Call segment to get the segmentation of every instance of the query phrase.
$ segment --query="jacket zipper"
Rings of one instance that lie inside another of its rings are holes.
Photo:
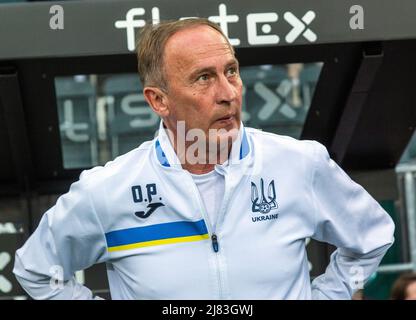
[[[230,173],[230,168],[227,168],[228,172],[223,172],[222,174],[224,177],[224,195],[217,218],[216,229],[220,229],[220,222],[222,222],[225,212],[228,207],[228,204],[231,197],[232,193],[230,188],[227,189],[227,185],[233,185],[232,177]],[[221,298],[223,298],[224,290],[223,276],[221,275],[220,268],[220,263],[219,258],[217,254],[218,277],[218,281],[221,292]],[[221,249],[218,237],[214,230],[211,236],[211,239],[214,252],[219,253],[217,252]]]
[[[197,197],[198,202],[204,221],[206,221],[207,228],[210,236],[213,250],[215,255],[216,265],[217,276],[219,291],[219,297],[221,300],[223,295],[222,280],[221,272],[220,268],[219,253],[218,253],[220,248],[219,245],[218,237],[215,232],[215,231],[212,230],[212,225],[204,206],[198,189],[191,176],[189,174],[189,176],[191,180],[194,191]],[[218,218],[217,221],[218,223]]]
[[[218,252],[219,251],[219,247],[217,237],[217,236],[214,232],[214,235],[213,233],[211,237],[212,243],[212,244],[214,252]]]

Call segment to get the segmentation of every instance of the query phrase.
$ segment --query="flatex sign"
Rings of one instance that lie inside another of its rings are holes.
[[[347,0],[338,1],[330,0],[256,0],[230,0],[226,1],[216,0],[201,1],[189,0],[165,1],[161,0],[143,1],[121,0],[105,0],[97,1],[40,2],[20,4],[8,4],[0,6],[0,59],[11,59],[31,57],[53,57],[127,54],[134,51],[136,33],[147,23],[156,24],[163,20],[177,20],[192,17],[204,17],[219,24],[235,47],[285,46],[343,42],[406,39],[416,38],[416,21],[409,12],[416,12],[416,0],[400,0],[393,2],[389,0],[363,0],[359,1]]]

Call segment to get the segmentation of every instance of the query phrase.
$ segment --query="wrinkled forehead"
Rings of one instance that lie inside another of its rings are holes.
[[[223,35],[214,29],[208,26],[197,26],[199,27],[182,30],[176,33],[169,38],[165,46],[164,59],[168,64],[177,63],[180,65],[187,65],[214,58],[234,58],[234,54],[230,45]]]

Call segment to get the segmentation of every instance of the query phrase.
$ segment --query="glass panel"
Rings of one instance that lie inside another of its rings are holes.
[[[159,124],[159,117],[148,107],[142,94],[142,88],[137,74],[109,74],[105,75],[79,75],[55,78],[55,83],[63,156],[64,168],[84,168],[103,164],[121,154],[128,152],[145,141],[153,138]],[[289,135],[299,139],[323,63],[300,64],[266,65],[241,67],[241,75],[244,84],[243,119],[245,125],[276,133]]]
[[[246,126],[262,129],[266,131],[299,138],[309,109],[314,92],[323,64],[321,63],[311,63],[307,64],[297,63],[296,64],[280,65],[266,65],[246,67],[241,68],[241,75],[245,88],[245,97],[243,105],[243,120]]]
[[[83,168],[103,164],[121,154],[128,152],[145,141],[153,138],[159,123],[159,118],[147,105],[141,92],[142,87],[136,74],[119,74],[115,75],[78,75],[71,77],[59,77],[55,79],[55,83],[64,164],[64,168]]]

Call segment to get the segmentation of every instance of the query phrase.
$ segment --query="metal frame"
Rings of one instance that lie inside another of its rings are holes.
[[[398,167],[397,169],[397,173],[404,176],[404,185],[407,225],[408,238],[409,254],[409,262],[396,264],[386,265],[380,266],[377,271],[381,273],[386,273],[410,271],[416,272],[416,164],[405,164]]]
[[[333,139],[331,146],[331,150],[335,161],[342,163],[352,138],[355,129],[359,121],[362,110],[364,107],[378,70],[382,63],[383,53],[381,48],[375,53],[369,53],[367,48],[364,48],[362,59],[348,97],[346,101],[345,107]]]
[[[32,220],[33,210],[31,202],[32,193],[33,189],[34,173],[28,134],[26,129],[25,116],[22,102],[18,76],[16,70],[10,69],[6,72],[0,73],[0,112],[2,111],[5,120],[14,167],[15,174],[21,194],[21,197],[25,199],[27,206],[28,215],[23,219],[24,227],[24,231],[27,236],[32,229]]]

